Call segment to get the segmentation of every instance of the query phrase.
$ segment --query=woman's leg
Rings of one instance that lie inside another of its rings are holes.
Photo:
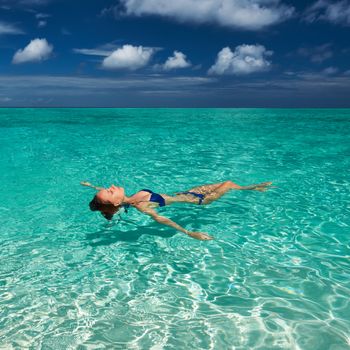
[[[206,195],[211,193],[222,187],[224,185],[230,189],[239,190],[252,190],[263,191],[268,189],[266,188],[272,184],[272,182],[267,182],[245,186],[241,186],[231,181],[226,181],[221,183],[204,185],[192,188],[188,191],[192,192],[204,194]]]
[[[264,182],[264,183],[245,186],[241,186],[231,181],[226,181],[220,183],[204,185],[192,188],[185,192],[193,192],[199,194],[203,194],[204,198],[202,204],[208,204],[220,198],[226,193],[231,190],[247,190],[266,191],[268,186],[272,185],[272,182]],[[199,204],[199,198],[189,194],[184,194],[180,192],[175,195],[177,196],[171,197],[166,195],[168,203],[180,202],[184,202],[196,204]]]
[[[240,189],[241,186],[237,185],[230,181],[227,181],[222,183],[211,191],[207,192],[204,197],[203,204],[209,204],[214,201],[218,199],[228,192],[229,191],[235,189]]]
[[[263,192],[267,190],[268,188],[272,183],[273,182],[266,182],[258,184],[251,185],[245,186],[240,186],[236,184],[231,181],[226,181],[217,187],[211,192],[206,194],[204,200],[203,199],[203,204],[208,204],[220,198],[221,197],[226,193],[231,190],[252,190],[259,191]]]
[[[224,182],[219,182],[221,183],[203,185],[192,188],[189,190],[188,191],[206,195],[214,191],[224,184],[229,182],[233,189],[240,189],[241,186],[240,186],[236,184],[231,181],[226,181]]]

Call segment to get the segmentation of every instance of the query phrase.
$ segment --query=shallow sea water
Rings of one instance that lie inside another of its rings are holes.
[[[333,350],[350,349],[350,191],[350,110],[191,109],[1,109],[0,114],[0,174],[2,199],[0,205],[0,349],[288,349],[304,349]],[[209,206],[178,204],[160,209],[161,213],[189,229],[207,232],[215,237],[213,241],[201,242],[161,226],[135,210],[122,214],[122,221],[109,223],[98,214],[89,211],[88,204],[94,192],[78,184],[84,180],[104,187],[114,183],[125,187],[129,195],[142,188],[169,194],[202,184],[223,181],[229,179],[243,185],[271,180],[278,187],[264,193],[249,191],[234,191]]]

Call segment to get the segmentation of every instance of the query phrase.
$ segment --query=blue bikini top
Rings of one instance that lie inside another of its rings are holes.
[[[165,200],[161,195],[152,191],[148,189],[144,189],[140,190],[143,191],[147,192],[151,194],[149,201],[152,202],[158,203],[160,207],[164,206],[166,205]],[[123,207],[124,208],[126,213],[128,213],[128,209],[130,208],[130,204],[124,204]]]
[[[161,207],[166,205],[165,200],[161,195],[152,191],[148,189],[144,189],[140,190],[143,191],[147,192],[151,194],[150,200],[149,201],[158,203],[160,207]]]

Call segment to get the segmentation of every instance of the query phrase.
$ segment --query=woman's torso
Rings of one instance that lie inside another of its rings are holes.
[[[148,190],[141,190],[136,193],[130,197],[131,205],[135,206],[136,205],[142,206],[153,207],[164,206],[168,204],[168,200],[167,199],[171,197],[165,194],[159,194],[155,192]]]

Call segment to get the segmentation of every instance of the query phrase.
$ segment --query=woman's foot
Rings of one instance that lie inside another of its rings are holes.
[[[261,183],[253,186],[255,187],[251,189],[253,190],[263,192],[267,191],[271,185],[273,183],[271,182],[265,182]]]
[[[196,239],[199,240],[213,240],[213,237],[210,236],[205,233],[199,232],[188,232],[187,234],[191,237]]]

